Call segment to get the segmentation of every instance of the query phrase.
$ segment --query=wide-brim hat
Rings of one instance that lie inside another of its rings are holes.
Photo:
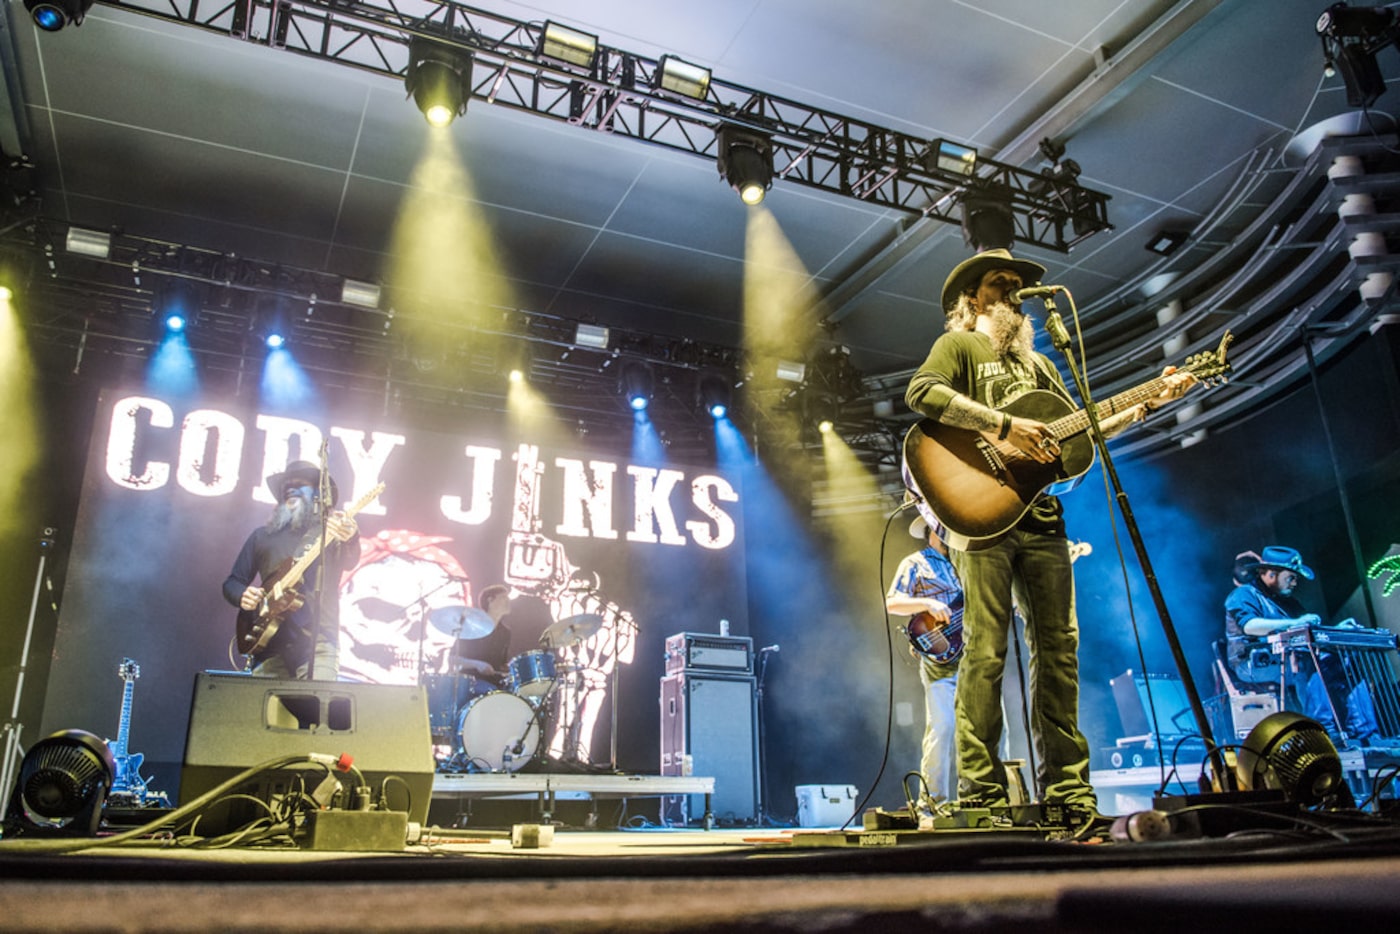
[[[1299,552],[1295,549],[1283,546],[1267,546],[1262,549],[1260,559],[1256,562],[1249,562],[1245,566],[1252,570],[1266,568],[1291,571],[1308,580],[1313,580],[1315,576],[1313,570],[1303,563]]]
[[[942,291],[942,307],[946,312],[955,304],[959,295],[979,284],[983,276],[992,269],[1003,268],[1012,269],[1020,275],[1024,287],[1040,282],[1046,271],[1045,267],[1035,262],[1016,258],[1006,249],[993,249],[979,253],[957,265],[948,276]]]
[[[303,480],[314,488],[320,485],[320,468],[312,462],[297,460],[289,463],[282,472],[267,477],[266,484],[275,502],[282,502],[283,490],[289,480]],[[337,486],[333,477],[329,481],[331,497],[330,507],[336,505],[339,499]]]

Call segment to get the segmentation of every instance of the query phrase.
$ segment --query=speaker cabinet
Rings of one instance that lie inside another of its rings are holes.
[[[203,672],[196,675],[180,783],[180,803],[187,803],[244,770],[269,759],[314,753],[335,757],[349,753],[378,803],[382,794],[389,809],[409,812],[409,821],[426,822],[434,773],[426,693],[422,687],[269,679],[246,675]],[[302,775],[317,783],[314,769],[270,771],[251,777],[229,793],[243,793],[269,803],[300,787]],[[212,808],[195,831],[203,836],[219,835],[267,812],[246,800]]]
[[[721,677],[680,673],[661,678],[661,775],[713,776],[715,783],[711,804],[713,815],[721,823],[757,823],[760,808],[759,752],[755,684],[753,677]],[[663,817],[669,822],[687,823],[704,817],[704,795],[673,796],[665,801]]]

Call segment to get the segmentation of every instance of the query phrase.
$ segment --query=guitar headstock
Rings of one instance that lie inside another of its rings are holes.
[[[1188,358],[1182,369],[1191,372],[1203,383],[1210,384],[1224,381],[1232,369],[1226,358],[1228,349],[1233,340],[1233,334],[1227,330],[1223,336],[1216,350],[1199,353]]]
[[[118,674],[124,681],[131,682],[140,677],[139,665],[133,660],[129,658],[124,658],[118,668]]]

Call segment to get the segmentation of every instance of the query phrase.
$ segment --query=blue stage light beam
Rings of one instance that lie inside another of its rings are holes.
[[[270,350],[265,360],[261,384],[262,399],[275,406],[296,406],[318,401],[318,395],[314,385],[307,374],[296,361],[291,351],[284,348]]]

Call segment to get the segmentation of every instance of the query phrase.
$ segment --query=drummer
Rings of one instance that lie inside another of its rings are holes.
[[[453,648],[453,664],[458,672],[491,682],[499,688],[505,680],[510,648],[511,630],[502,620],[509,614],[511,607],[510,588],[504,584],[493,584],[481,590],[477,596],[477,605],[493,621],[489,632],[472,638],[459,638]]]

